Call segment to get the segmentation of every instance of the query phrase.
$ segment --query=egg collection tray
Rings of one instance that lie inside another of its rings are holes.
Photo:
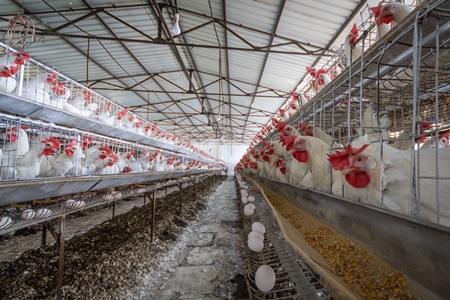
[[[247,242],[247,237],[252,230],[252,226],[255,222],[259,222],[263,224],[265,229],[263,245],[263,249],[257,252],[250,249],[248,243],[245,246],[246,275],[249,293],[251,299],[334,299],[327,290],[321,280],[305,263],[299,255],[285,240],[271,209],[263,197],[257,189],[249,184],[247,191],[249,197],[252,196],[256,199],[252,202],[255,208],[251,215],[245,215],[244,210],[246,204],[240,200],[244,237]],[[272,274],[268,273],[257,278],[256,274],[261,266],[269,266],[274,270]],[[264,292],[260,288],[264,289],[264,285],[272,285],[274,286],[268,291]],[[240,199],[242,197],[240,184],[237,183],[238,194]],[[271,282],[273,273],[275,274],[275,283]]]

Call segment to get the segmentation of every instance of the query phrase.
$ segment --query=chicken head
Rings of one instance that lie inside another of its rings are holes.
[[[349,144],[345,149],[341,151],[337,151],[332,154],[328,154],[328,159],[330,163],[334,170],[339,171],[344,175],[347,182],[352,186],[356,188],[363,188],[367,186],[370,182],[370,177],[369,172],[376,167],[376,160],[372,157],[361,154],[370,144],[366,144],[359,148],[354,148]]]
[[[59,149],[60,144],[59,140],[53,137],[48,137],[50,138],[46,138],[41,141],[42,145],[42,154],[45,156],[49,156],[51,155]]]

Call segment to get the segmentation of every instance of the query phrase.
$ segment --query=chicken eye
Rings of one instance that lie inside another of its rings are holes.
[[[358,157],[357,160],[358,162],[362,162],[364,160],[363,157]]]

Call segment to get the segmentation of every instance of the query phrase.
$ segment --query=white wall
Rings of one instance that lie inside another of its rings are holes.
[[[205,151],[208,154],[218,159],[225,161],[228,167],[228,175],[232,175],[234,174],[233,170],[235,165],[241,158],[245,152],[248,147],[248,144],[221,144],[214,142],[207,142],[203,143],[191,143],[195,146],[201,150]]]

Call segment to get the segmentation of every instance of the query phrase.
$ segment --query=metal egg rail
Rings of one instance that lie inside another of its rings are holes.
[[[18,209],[14,208],[8,208],[5,213],[0,214],[0,218],[5,222],[6,218],[10,218],[11,222],[7,225],[0,223],[0,235],[6,234],[17,230],[59,217],[66,214],[70,214],[78,211],[113,202],[159,189],[165,188],[169,186],[185,183],[189,183],[193,180],[190,175],[186,174],[179,178],[168,175],[164,182],[152,182],[130,189],[121,190],[93,195],[75,195],[69,200],[63,201],[56,204],[44,204],[30,205],[25,208]],[[209,173],[205,174],[194,174],[194,180],[202,179],[203,180],[208,177],[216,175],[216,173]]]
[[[252,223],[257,221],[262,223],[265,227],[266,231],[264,235],[264,247],[262,251],[258,253],[254,252],[245,246],[247,266],[247,275],[251,299],[333,299],[322,283],[320,278],[309,268],[301,258],[284,239],[283,235],[271,210],[261,195],[251,194],[256,197],[255,204],[256,208],[253,216],[246,216],[242,213],[244,236],[245,238],[252,230]],[[255,274],[258,268],[264,264],[271,266],[276,275],[276,280],[274,288],[268,292],[263,292],[259,290],[255,283]],[[240,200],[241,206],[241,212],[244,206]]]

